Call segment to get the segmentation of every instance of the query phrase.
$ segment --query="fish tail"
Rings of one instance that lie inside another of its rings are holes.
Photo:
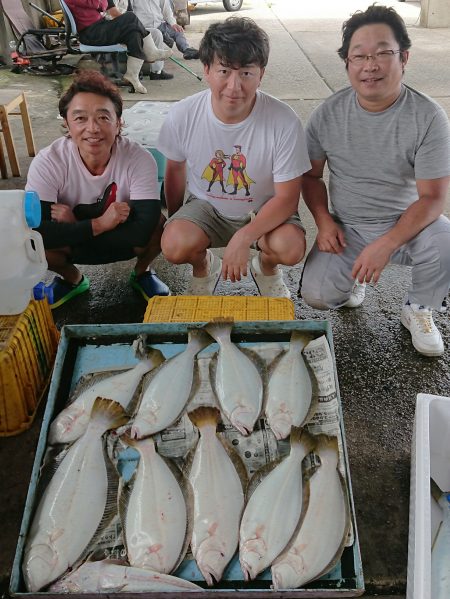
[[[144,444],[148,446],[153,445],[154,447],[154,441],[152,437],[142,438],[144,439],[139,439],[131,437],[130,432],[128,431],[120,436],[120,440],[126,445],[138,449],[144,445]]]
[[[309,433],[306,429],[299,427],[292,427],[290,436],[290,440],[291,446],[298,443],[302,445],[307,453],[310,453],[315,447],[317,442],[315,437]]]
[[[220,417],[220,412],[217,408],[210,406],[201,406],[192,411],[188,415],[193,424],[198,428],[208,424],[216,426],[219,421]]]
[[[312,336],[304,333],[305,332],[299,331],[293,331],[291,334],[290,342],[291,344],[296,346],[299,351],[303,350],[304,347],[312,340]]]
[[[160,350],[150,347],[145,356],[145,360],[149,363],[151,369],[155,369],[165,361],[165,358],[163,354]]]
[[[226,317],[217,317],[206,325],[204,329],[207,333],[217,341],[221,340],[224,336],[225,337],[229,338],[234,322],[232,318]]]
[[[316,444],[315,451],[320,454],[320,450],[329,449],[333,451],[338,452],[338,440],[336,436],[330,436],[325,434],[321,434],[316,436]]]
[[[201,329],[193,329],[188,332],[188,343],[195,346],[195,351],[198,353],[207,346],[211,344],[211,340],[209,336],[205,334],[205,332]]]
[[[97,397],[93,405],[91,413],[91,419],[102,417],[106,418],[108,425],[108,430],[116,428],[125,424],[129,420],[129,416],[124,409],[118,402],[101,397]]]

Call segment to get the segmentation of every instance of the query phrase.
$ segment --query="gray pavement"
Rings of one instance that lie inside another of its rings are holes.
[[[297,319],[328,319],[332,326],[360,542],[367,595],[404,597],[406,582],[409,494],[410,450],[416,395],[421,392],[450,396],[450,363],[448,350],[440,359],[426,359],[412,349],[408,332],[399,323],[400,304],[410,277],[409,269],[388,266],[377,286],[368,288],[366,301],[360,309],[323,312],[312,310],[296,298],[295,309]],[[370,2],[351,0],[316,0],[311,3],[289,0],[245,0],[241,14],[253,18],[270,33],[272,48],[271,57],[262,86],[264,90],[288,102],[304,123],[314,107],[330,94],[346,84],[345,70],[336,53],[340,40],[340,25],[355,10],[365,8]],[[113,323],[142,321],[146,305],[127,285],[132,262],[105,267],[86,267],[85,271],[91,279],[92,288],[89,293],[54,312],[58,328],[67,323]],[[6,589],[16,543],[39,429],[39,416],[30,431],[16,437],[0,439],[0,473],[2,484],[0,551],[0,586]],[[450,29],[423,29],[419,27],[419,2],[390,2],[406,20],[413,43],[404,81],[439,101],[450,115]],[[57,119],[57,98],[70,79],[13,74],[7,69],[0,69],[0,87],[27,91],[37,148],[43,148],[61,134],[61,121]],[[168,82],[145,81],[150,93],[144,96],[123,92],[126,108],[141,100],[174,101],[203,89],[205,85],[169,60],[165,68],[176,76]],[[197,6],[186,33],[193,46],[197,45],[209,23],[229,16],[219,4]],[[160,257],[155,268],[175,293],[183,293],[187,282],[187,268],[170,266]],[[19,122],[14,122],[14,131],[24,177],[0,180],[0,188],[23,189],[30,160],[26,155]],[[221,284],[217,292],[233,294],[257,294],[253,284],[248,279],[239,285]],[[447,349],[450,345],[450,323],[447,315],[436,315],[435,320],[442,332]],[[302,265],[284,273],[295,298]],[[310,247],[315,235],[314,224],[305,209],[301,208]],[[199,61],[188,61],[187,66],[202,74]],[[445,212],[450,215],[450,199]],[[83,59],[79,66],[90,66]]]

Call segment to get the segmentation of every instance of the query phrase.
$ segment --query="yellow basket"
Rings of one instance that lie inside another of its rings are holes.
[[[15,435],[29,428],[33,421],[40,401],[44,395],[50,379],[59,339],[59,334],[54,323],[47,300],[37,301],[33,300],[22,314],[11,316],[0,316],[0,436]]]
[[[294,303],[287,298],[272,298],[251,296],[247,297],[239,296],[177,296],[161,297],[157,296],[149,300],[143,322],[196,322],[209,321],[218,317],[224,317],[231,318],[235,321],[284,320],[294,320]]]

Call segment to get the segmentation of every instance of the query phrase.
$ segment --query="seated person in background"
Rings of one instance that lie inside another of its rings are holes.
[[[246,276],[251,247],[258,250],[250,265],[250,271],[261,295],[276,297],[291,297],[278,265],[295,265],[302,259],[305,251],[305,234],[297,212],[301,187],[301,175],[310,168],[304,133],[298,117],[288,105],[258,90],[269,57],[269,42],[267,34],[251,19],[232,17],[221,23],[213,23],[205,33],[199,50],[209,88],[177,103],[171,108],[161,129],[157,144],[159,150],[166,156],[165,195],[170,218],[165,228],[161,242],[164,255],[169,262],[177,264],[190,263],[194,273],[187,293],[194,295],[212,295],[221,276],[234,282]],[[222,261],[210,251],[209,247],[226,247]],[[183,206],[187,181],[189,186],[187,199]]]
[[[303,178],[303,196],[316,221],[318,231],[316,241],[305,263],[300,290],[304,301],[316,309],[355,307],[364,301],[365,283],[377,281],[388,263],[412,266],[412,282],[401,311],[401,323],[410,331],[413,345],[418,352],[428,356],[440,356],[444,351],[443,339],[432,318],[432,309],[440,309],[449,289],[450,275],[450,222],[443,214],[450,177],[448,118],[443,109],[430,98],[402,83],[403,73],[409,57],[410,40],[403,19],[390,7],[371,5],[365,12],[357,11],[342,27],[342,45],[338,52],[345,63],[351,86],[335,93],[313,112],[306,130],[312,168]],[[330,173],[329,196],[322,177],[326,162]]]
[[[189,46],[189,44],[185,37],[183,27],[177,24],[169,0],[130,0],[130,4],[133,11],[138,18],[143,24],[146,29],[158,28],[162,33],[165,44],[170,47],[175,43],[179,51],[183,54],[183,58],[188,59],[195,59],[199,57],[198,50]],[[164,63],[160,60],[151,65],[150,79],[161,80],[165,80],[173,78],[172,74],[168,73],[163,70]]]
[[[123,44],[127,45],[127,69],[123,78],[132,85],[135,92],[145,94],[148,90],[139,82],[139,73],[144,61],[151,62],[169,57],[173,52],[168,48],[158,49],[152,37],[133,12],[122,13],[115,5],[113,0],[65,0],[72,13],[76,23],[80,41],[85,44],[92,45],[102,45]],[[106,11],[111,18],[106,20],[105,16]]]
[[[160,252],[160,239],[165,218],[161,214],[156,163],[151,154],[135,142],[121,136],[122,100],[118,88],[97,71],[81,71],[60,99],[59,110],[69,133],[38,153],[31,163],[25,189],[37,191],[41,199],[42,221],[38,230],[42,236],[49,269],[62,276],[53,279],[53,308],[88,290],[89,281],[74,264],[102,264],[137,258],[135,268],[130,277],[130,284],[147,300],[154,295],[169,295],[169,288],[147,267]]]

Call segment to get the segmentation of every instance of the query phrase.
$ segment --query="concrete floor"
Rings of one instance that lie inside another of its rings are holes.
[[[406,582],[409,494],[410,450],[416,395],[421,392],[450,396],[450,363],[448,350],[440,359],[427,359],[413,350],[408,332],[399,324],[400,303],[411,278],[408,268],[388,267],[377,286],[368,288],[367,298],[362,307],[354,311],[318,312],[295,300],[296,319],[328,319],[332,325],[364,574],[367,594],[404,597]],[[312,109],[331,93],[346,84],[345,71],[335,51],[339,47],[341,23],[356,9],[363,9],[371,2],[315,0],[311,5],[287,0],[246,0],[240,14],[253,18],[270,33],[272,48],[271,57],[262,86],[264,90],[288,102],[304,123]],[[0,439],[0,470],[2,493],[0,520],[3,524],[0,539],[0,588],[6,590],[15,548],[39,430],[40,413],[32,428],[19,436]],[[132,262],[104,267],[88,267],[84,269],[93,283],[90,292],[53,313],[58,327],[68,323],[110,323],[142,321],[146,305],[127,285]],[[448,58],[450,47],[450,29],[419,29],[419,2],[390,2],[406,20],[413,44],[405,78],[406,83],[436,98],[450,114],[450,65]],[[57,97],[70,78],[13,74],[6,68],[0,70],[0,87],[27,91],[37,148],[43,148],[61,134],[61,122],[57,117]],[[168,82],[144,81],[149,90],[148,96],[129,94],[124,87],[123,95],[126,108],[141,100],[174,101],[203,89],[205,85],[169,60],[165,68],[176,76]],[[186,33],[192,45],[197,45],[209,23],[229,16],[219,5],[197,6]],[[175,294],[183,293],[187,282],[185,267],[171,267],[160,257],[155,268]],[[0,180],[1,189],[23,189],[30,160],[21,139],[20,122],[14,122],[14,131],[24,177]],[[250,280],[239,285],[219,285],[218,293],[257,294]],[[301,271],[301,266],[285,271],[285,277],[295,299]],[[447,349],[450,344],[449,315],[436,315],[435,321],[442,332]],[[307,230],[309,248],[314,239],[315,229],[312,220],[302,206],[301,211]],[[188,61],[186,65],[201,75],[199,61]],[[450,215],[450,200],[446,212]]]

